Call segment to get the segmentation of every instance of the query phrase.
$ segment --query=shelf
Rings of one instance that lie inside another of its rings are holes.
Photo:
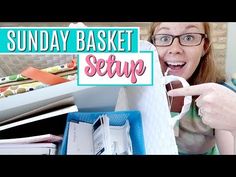
[[[110,111],[114,110],[116,104],[119,91],[120,87],[102,86],[77,86],[76,81],[72,81],[65,83],[56,85],[24,93],[15,95],[0,99],[0,121],[7,120],[8,118],[16,116],[23,113],[34,109],[38,107],[44,106],[50,103],[72,96],[75,98],[75,102],[80,112],[81,111]]]

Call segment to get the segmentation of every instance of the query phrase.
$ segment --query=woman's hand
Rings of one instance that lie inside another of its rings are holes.
[[[208,125],[213,128],[218,129],[231,131],[233,135],[236,135],[236,93],[227,88],[226,87],[219,84],[213,83],[205,83],[207,84],[203,84],[182,88],[181,88],[169,91],[168,94],[170,96],[188,96],[199,95],[199,96],[196,100],[196,104],[199,108],[199,114],[202,118],[203,123],[207,124]]]

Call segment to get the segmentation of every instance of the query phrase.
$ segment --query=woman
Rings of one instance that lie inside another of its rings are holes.
[[[157,49],[163,73],[167,71],[168,67],[168,74],[183,77],[188,81],[190,85],[194,85],[211,82],[222,83],[226,80],[217,70],[214,61],[212,48],[211,44],[210,23],[162,23],[153,23],[150,32],[149,41],[155,45]],[[195,102],[197,97],[194,97],[190,110],[179,122],[175,127],[175,130],[178,130],[178,134],[176,137],[178,148],[180,154],[218,154],[216,143],[216,139],[221,154],[229,154],[233,153],[233,136],[228,132],[215,130],[204,124],[201,118],[198,114],[198,108]],[[173,97],[171,103],[171,111],[173,115],[179,113],[183,105],[183,97]],[[182,87],[179,82],[174,82],[166,89],[168,90]]]

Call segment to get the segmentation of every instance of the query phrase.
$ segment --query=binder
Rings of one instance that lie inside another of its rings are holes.
[[[130,136],[132,144],[133,151],[133,155],[144,155],[146,154],[144,142],[143,130],[141,114],[140,112],[135,110],[130,110],[132,111],[127,111],[107,112],[80,112],[70,113],[68,114],[63,139],[59,153],[61,155],[66,155],[67,148],[67,144],[69,127],[69,123],[72,121],[79,121],[89,123],[93,124],[92,123],[101,115],[106,114],[109,118],[110,119],[109,124],[112,126],[121,126],[125,124],[126,120],[128,120],[130,125]]]

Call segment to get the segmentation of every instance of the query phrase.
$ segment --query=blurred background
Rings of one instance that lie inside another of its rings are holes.
[[[233,81],[236,86],[236,22],[213,22],[212,25],[212,30],[213,45],[215,53],[216,62],[221,72],[226,73],[227,83],[233,86]],[[44,68],[48,66],[56,65],[70,61],[72,57],[71,55],[58,55],[54,56],[50,55],[26,55],[14,56],[0,55],[0,77],[18,73],[20,72],[29,65],[34,66],[40,68]],[[87,26],[108,26],[113,27],[117,26],[136,27],[140,27],[140,38],[146,41],[148,34],[149,30],[152,23],[150,22],[83,22]],[[4,23],[0,23],[0,27],[16,27],[20,26],[25,27],[68,27],[71,22],[13,22],[9,23],[5,22]]]

